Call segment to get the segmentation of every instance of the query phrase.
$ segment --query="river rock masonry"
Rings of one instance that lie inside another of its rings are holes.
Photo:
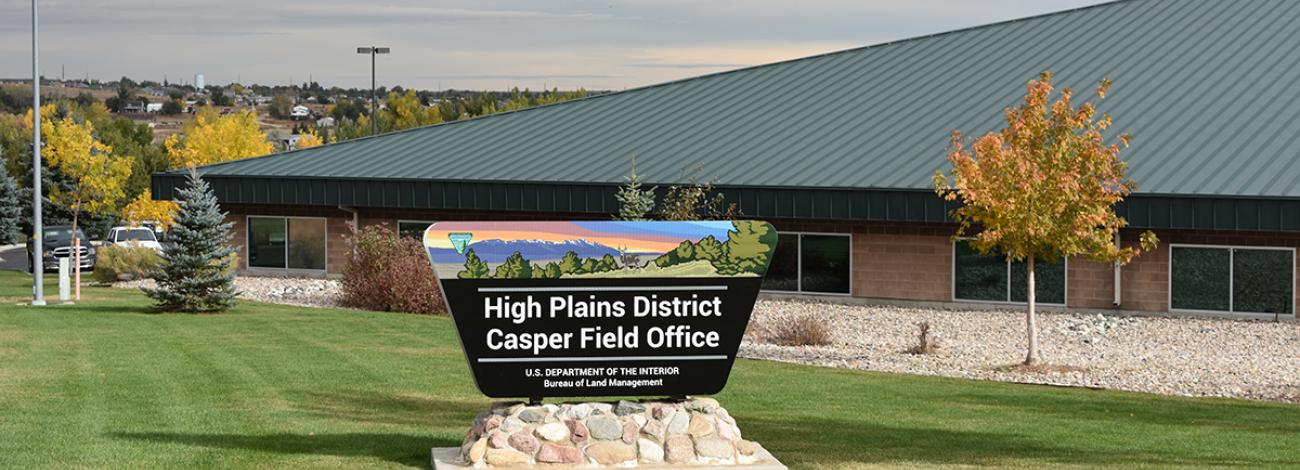
[[[662,468],[666,466],[735,466],[739,468],[756,465],[766,468],[782,468],[773,456],[757,443],[744,439],[735,419],[712,398],[698,398],[682,401],[620,401],[616,403],[575,403],[528,406],[517,403],[499,403],[476,417],[460,448],[460,465],[477,468],[516,467],[544,464],[549,467],[579,467],[604,466],[625,468],[643,466]]]

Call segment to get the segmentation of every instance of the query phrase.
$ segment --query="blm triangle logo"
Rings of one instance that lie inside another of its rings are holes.
[[[449,233],[448,237],[457,253],[460,254],[464,254],[467,246],[472,239],[472,233]]]

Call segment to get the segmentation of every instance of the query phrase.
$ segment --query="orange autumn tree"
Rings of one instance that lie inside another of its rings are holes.
[[[1125,176],[1127,164],[1118,158],[1121,148],[1127,148],[1132,137],[1121,133],[1111,144],[1102,135],[1112,123],[1111,116],[1098,113],[1090,101],[1074,106],[1072,89],[1064,88],[1055,102],[1050,99],[1053,89],[1051,72],[1043,72],[1037,80],[1030,81],[1022,104],[1005,110],[1006,128],[977,138],[968,150],[960,133],[954,131],[947,159],[952,164],[951,179],[938,170],[933,177],[934,191],[947,200],[961,203],[951,214],[960,225],[953,239],[969,237],[968,243],[981,254],[1000,253],[1013,262],[1027,262],[1027,307],[1028,351],[1024,364],[1033,366],[1041,361],[1036,328],[1034,260],[1050,262],[1073,256],[1083,256],[1099,261],[1125,264],[1144,250],[1152,250],[1158,241],[1152,232],[1144,232],[1137,247],[1120,248],[1116,243],[1117,232],[1128,224],[1113,208],[1137,187]],[[1097,88],[1097,97],[1103,100],[1111,83],[1104,79]]]

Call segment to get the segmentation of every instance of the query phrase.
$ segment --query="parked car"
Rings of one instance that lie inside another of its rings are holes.
[[[45,271],[58,271],[58,259],[71,257],[73,250],[73,240],[72,229],[70,225],[56,225],[54,226],[44,226],[43,231],[42,249],[43,257],[43,267]],[[93,270],[96,260],[96,249],[80,227],[76,232],[76,236],[80,241],[80,265],[83,272]],[[35,248],[35,238],[30,236],[26,245],[29,262],[29,272],[34,271],[35,260],[34,256]]]
[[[139,226],[130,227],[126,226],[118,226],[111,229],[106,237],[104,241],[104,245],[112,245],[149,248],[160,251],[162,248],[155,231],[149,227]]]

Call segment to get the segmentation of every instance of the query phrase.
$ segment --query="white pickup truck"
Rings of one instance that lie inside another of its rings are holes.
[[[161,251],[162,247],[154,231],[147,227],[133,227],[119,226],[111,229],[104,240],[104,245],[114,245],[149,248]]]

